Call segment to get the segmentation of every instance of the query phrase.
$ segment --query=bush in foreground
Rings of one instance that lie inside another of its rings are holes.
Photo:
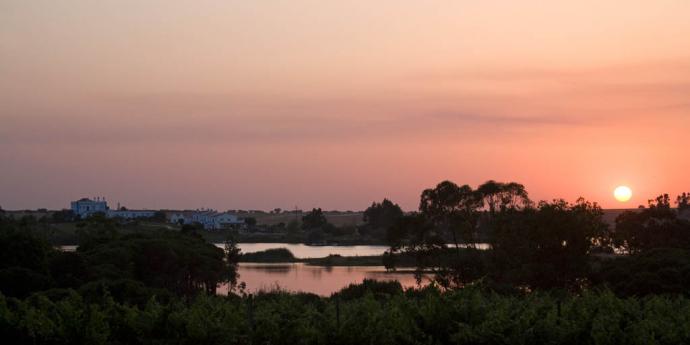
[[[579,296],[557,296],[539,292],[526,296],[509,296],[487,293],[471,288],[445,293],[433,288],[403,292],[393,285],[368,282],[358,286],[352,286],[329,298],[321,298],[315,295],[274,292],[242,297],[200,295],[190,300],[177,299],[161,304],[155,298],[140,306],[117,302],[105,292],[100,300],[85,299],[72,290],[35,294],[24,300],[0,296],[0,337],[22,343],[68,344],[367,344],[690,344],[690,300],[684,297],[654,296],[641,299],[617,297],[609,291],[589,292]]]

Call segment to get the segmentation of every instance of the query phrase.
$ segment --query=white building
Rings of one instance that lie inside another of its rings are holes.
[[[81,199],[76,201],[71,202],[71,209],[73,213],[81,218],[86,218],[96,213],[106,213],[108,209],[107,203],[104,199],[96,198],[94,200],[86,198]]]
[[[208,230],[229,228],[230,227],[243,225],[244,221],[233,214],[226,212],[219,213],[219,212],[211,210],[207,210],[203,211],[198,211],[175,213],[170,218],[170,222],[178,224],[191,224],[198,223]]]
[[[156,211],[148,210],[108,210],[106,214],[107,218],[120,218],[127,219],[146,218],[150,218],[155,215]]]
[[[111,218],[133,219],[140,218],[149,218],[154,216],[156,211],[148,210],[124,210],[126,209],[110,210],[104,198],[95,198],[95,200],[85,198],[79,199],[81,200],[71,202],[71,209],[74,213],[76,215],[83,219],[87,218],[96,213],[103,213],[106,217]]]

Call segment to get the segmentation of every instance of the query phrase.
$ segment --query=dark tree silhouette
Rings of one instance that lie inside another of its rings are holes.
[[[603,210],[595,203],[587,202],[580,198],[574,205],[562,200],[550,202],[541,202],[534,208],[530,207],[523,210],[511,209],[497,214],[493,222],[491,241],[491,269],[489,275],[492,280],[500,285],[522,286],[537,289],[565,288],[572,290],[579,290],[588,274],[590,249],[605,241],[608,235],[608,225],[602,220]]]
[[[403,212],[399,205],[395,204],[388,199],[384,199],[381,203],[374,203],[364,211],[363,218],[364,222],[375,228],[381,228],[385,229],[393,225],[397,220],[403,216]]]
[[[252,227],[256,226],[257,222],[256,218],[252,217],[245,217],[244,220],[245,224],[250,227]]]
[[[676,201],[677,206],[680,212],[684,211],[688,209],[690,209],[690,193],[685,193],[685,192],[677,196]]]
[[[314,209],[302,217],[302,229],[308,230],[318,228],[324,228],[329,224],[321,208],[314,208]]]
[[[690,221],[678,217],[678,212],[671,208],[670,198],[668,194],[663,194],[653,200],[649,200],[648,207],[641,207],[635,211],[626,211],[617,217],[613,243],[630,254],[636,254],[654,248],[670,247],[675,248],[690,248]]]
[[[489,214],[493,215],[498,211],[515,208],[522,208],[530,206],[532,203],[528,196],[528,194],[523,185],[515,182],[503,183],[490,180],[477,187],[477,192],[482,201],[484,206],[488,207]]]
[[[401,208],[386,198],[380,203],[375,202],[364,211],[363,218],[366,225],[360,228],[360,233],[364,235],[368,235],[381,240],[385,239],[387,229],[394,225],[404,214]]]
[[[460,287],[477,278],[477,272],[481,270],[481,265],[477,262],[479,254],[473,247],[476,241],[476,233],[479,216],[478,211],[481,206],[481,200],[476,192],[466,185],[459,186],[450,181],[443,181],[435,187],[423,191],[420,198],[419,213],[403,217],[393,226],[389,229],[387,237],[391,247],[390,254],[405,253],[416,257],[418,277],[423,270],[432,270],[438,283],[445,287]],[[451,242],[451,249],[446,245]]]

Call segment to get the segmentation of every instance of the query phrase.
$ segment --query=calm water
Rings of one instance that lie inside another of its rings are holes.
[[[374,245],[335,246],[313,246],[302,244],[278,243],[240,243],[238,246],[242,253],[249,253],[261,251],[269,249],[280,248],[286,248],[290,250],[296,258],[318,258],[325,257],[331,254],[335,254],[343,256],[372,256],[381,255],[390,248],[388,246]],[[485,243],[476,243],[477,249],[485,250],[489,248],[489,245]],[[223,247],[223,243],[216,243],[216,246]],[[461,247],[466,247],[466,245],[461,245]]]
[[[303,244],[279,243],[240,243],[238,246],[242,253],[251,253],[276,248],[286,248],[290,250],[296,258],[316,258],[325,257],[331,254],[337,254],[343,256],[370,256],[381,255],[389,248],[388,246],[370,245],[340,246],[311,246]],[[77,245],[64,245],[59,248],[65,251],[76,251]],[[484,250],[489,248],[489,245],[485,243],[478,243],[476,248]],[[223,248],[223,243],[215,243],[216,246]],[[465,245],[460,246],[465,247]]]
[[[238,281],[246,283],[246,291],[252,293],[263,290],[271,290],[277,288],[290,291],[297,291],[314,293],[323,296],[327,296],[353,283],[361,283],[363,279],[389,280],[397,280],[405,287],[416,287],[416,281],[411,271],[386,272],[384,266],[366,266],[350,267],[338,266],[332,267],[312,266],[301,263],[268,264],[252,263],[240,263],[239,268],[240,277]],[[227,294],[227,286],[221,286],[217,293],[222,294]]]
[[[246,291],[252,293],[263,290],[271,290],[277,288],[285,290],[307,292],[327,296],[353,283],[361,283],[363,279],[389,280],[397,280],[405,287],[413,287],[417,285],[415,278],[411,271],[386,272],[384,266],[335,266],[331,267],[307,265],[303,263],[241,263],[239,266],[240,282],[246,282]],[[297,258],[319,258],[334,254],[345,256],[370,256],[383,254],[388,248],[387,246],[364,245],[350,246],[310,246],[303,244],[275,243],[238,243],[242,253],[250,253],[275,248],[288,248]],[[60,246],[63,250],[74,251],[77,246]],[[227,294],[227,286],[221,286],[217,293]],[[478,249],[488,249],[488,244],[477,244]],[[215,244],[222,248],[224,244]],[[422,284],[429,280],[425,278]]]
[[[303,244],[277,243],[240,243],[238,245],[242,253],[248,253],[261,251],[276,248],[286,248],[292,252],[295,257],[300,258],[316,258],[325,257],[331,254],[335,254],[343,256],[370,256],[381,255],[390,247],[386,246],[366,245],[344,246],[311,246]],[[222,247],[222,244],[215,245]]]
[[[381,255],[389,248],[386,246],[362,245],[350,246],[311,246],[303,244],[277,243],[241,243],[237,245],[241,249],[241,253],[249,253],[261,251],[269,249],[280,248],[286,248],[290,250],[296,258],[316,258],[325,257],[331,254],[337,254],[343,256],[370,256]],[[59,248],[65,251],[76,251],[77,245],[64,245]],[[218,247],[222,248],[225,246],[221,243],[214,243]]]

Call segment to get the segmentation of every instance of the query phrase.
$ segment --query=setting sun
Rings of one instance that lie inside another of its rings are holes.
[[[614,198],[620,202],[625,202],[629,201],[632,195],[632,192],[630,188],[626,186],[618,186],[614,191]]]

